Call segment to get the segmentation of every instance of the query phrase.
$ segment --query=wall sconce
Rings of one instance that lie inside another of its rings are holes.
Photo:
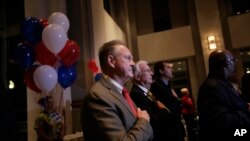
[[[209,49],[212,49],[210,50],[215,49],[217,48],[217,46],[215,40],[215,36],[213,35],[209,36],[208,37],[208,41]]]

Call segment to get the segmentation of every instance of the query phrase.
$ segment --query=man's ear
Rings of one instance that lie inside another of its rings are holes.
[[[113,55],[109,55],[107,58],[108,60],[108,64],[113,68],[115,68],[115,57]]]
[[[140,74],[139,74],[134,78],[138,81],[140,81]]]

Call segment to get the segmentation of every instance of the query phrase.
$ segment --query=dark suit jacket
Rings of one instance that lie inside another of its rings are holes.
[[[244,128],[248,128],[248,134],[250,134],[250,113],[248,110],[248,105],[245,103],[243,101],[230,83],[226,80],[214,77],[208,77],[201,86],[199,90],[197,103],[199,118],[200,133],[199,134],[201,141],[225,139],[229,138],[231,140],[239,140],[244,138],[242,137],[234,137],[234,134],[237,128],[239,129]],[[250,140],[249,136],[247,140]]]
[[[183,127],[181,116],[181,102],[176,98],[172,95],[171,87],[169,85],[165,85],[165,84],[162,80],[158,79],[152,83],[152,84],[150,89],[154,96],[165,105],[166,105],[168,109],[169,107],[170,113],[171,111],[168,125],[169,131],[167,134],[169,135],[169,141],[182,141],[184,140],[185,132],[184,125]]]
[[[123,96],[113,84],[104,77],[102,79],[95,83],[93,87],[91,88],[90,93],[84,100],[81,115],[81,120],[85,141],[150,141],[153,137],[153,133],[152,128],[149,122],[144,119],[137,119],[133,114],[128,104]]]
[[[147,110],[150,116],[150,122],[152,126],[154,133],[154,141],[164,141],[168,140],[168,137],[166,136],[167,130],[166,126],[167,127],[168,125],[166,124],[169,117],[169,112],[165,109],[159,109],[154,101],[150,98],[145,95],[143,90],[137,85],[134,84],[132,88],[130,93],[131,97],[137,106],[143,110]]]

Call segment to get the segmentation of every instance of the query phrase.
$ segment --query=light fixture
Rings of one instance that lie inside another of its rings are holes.
[[[215,36],[213,35],[209,36],[208,37],[208,41],[209,49],[212,49],[210,50],[215,49],[217,48],[217,46],[215,40]]]
[[[15,87],[15,85],[13,81],[11,80],[9,80],[9,89],[14,89]]]
[[[246,73],[249,74],[250,74],[250,68],[247,68]]]

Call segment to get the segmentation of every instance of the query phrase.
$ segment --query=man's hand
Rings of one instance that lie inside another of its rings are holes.
[[[139,118],[143,118],[147,120],[148,121],[150,121],[150,119],[149,115],[146,110],[142,110],[139,108],[137,108],[137,117]]]
[[[158,108],[162,109],[166,109],[170,114],[170,110],[161,102],[157,100],[157,104]]]
[[[157,100],[157,104],[158,108],[163,109],[161,108],[166,108],[166,106],[161,102]]]

